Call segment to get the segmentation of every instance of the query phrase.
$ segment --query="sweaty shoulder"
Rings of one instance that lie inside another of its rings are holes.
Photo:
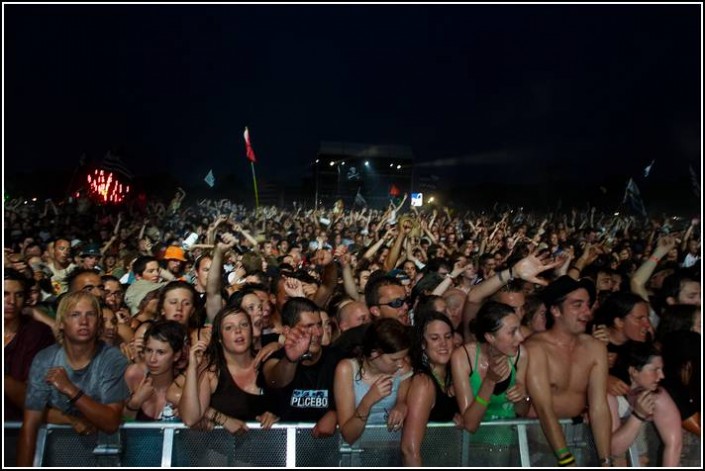
[[[591,335],[587,334],[580,334],[579,339],[580,343],[590,350],[600,351],[604,350],[606,355],[606,344],[602,341],[595,338]]]
[[[528,350],[533,350],[539,348],[544,344],[548,342],[548,332],[540,332],[533,335],[526,340],[522,345]]]

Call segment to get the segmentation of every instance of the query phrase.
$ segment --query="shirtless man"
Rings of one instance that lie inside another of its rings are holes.
[[[590,306],[595,294],[594,284],[588,279],[577,281],[567,276],[561,276],[542,291],[542,297],[551,315],[547,317],[547,331],[535,334],[526,341],[529,359],[527,374],[527,388],[545,435],[557,459],[560,466],[590,466],[596,463],[577,462],[571,451],[559,419],[581,416],[587,404],[589,408],[590,423],[601,466],[611,466],[611,419],[608,406],[606,389],[608,372],[607,355],[605,344],[585,333],[586,325],[591,319]],[[582,462],[582,452],[578,457]]]

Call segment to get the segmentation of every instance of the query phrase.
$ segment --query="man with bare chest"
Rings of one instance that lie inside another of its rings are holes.
[[[548,330],[531,336],[526,343],[529,359],[527,374],[527,388],[546,438],[560,466],[596,466],[595,462],[587,462],[589,457],[570,449],[572,444],[575,449],[578,443],[569,443],[564,429],[558,420],[580,416],[588,405],[590,424],[600,466],[611,466],[610,456],[611,422],[607,400],[606,388],[608,372],[606,346],[586,333],[586,326],[592,317],[590,309],[595,293],[594,285],[587,279],[577,281],[567,276],[561,276],[542,291],[542,297],[551,315],[546,317]]]

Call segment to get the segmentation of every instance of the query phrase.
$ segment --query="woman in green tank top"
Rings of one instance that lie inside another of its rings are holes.
[[[456,396],[463,419],[464,428],[472,433],[471,443],[482,443],[485,448],[506,448],[516,443],[516,434],[510,426],[504,426],[480,428],[481,421],[487,421],[516,418],[527,414],[530,406],[525,386],[525,375],[528,362],[526,351],[521,345],[524,339],[521,332],[520,321],[511,306],[493,301],[489,301],[482,306],[475,319],[471,321],[470,330],[478,341],[467,343],[453,352],[451,362],[453,379],[456,389]],[[477,465],[473,459],[472,464]]]

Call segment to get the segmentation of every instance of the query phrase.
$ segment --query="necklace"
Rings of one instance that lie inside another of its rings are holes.
[[[438,374],[437,374],[435,370],[431,369],[431,372],[438,384],[441,388],[441,390],[445,392],[446,387],[445,380],[447,378],[440,378]]]

